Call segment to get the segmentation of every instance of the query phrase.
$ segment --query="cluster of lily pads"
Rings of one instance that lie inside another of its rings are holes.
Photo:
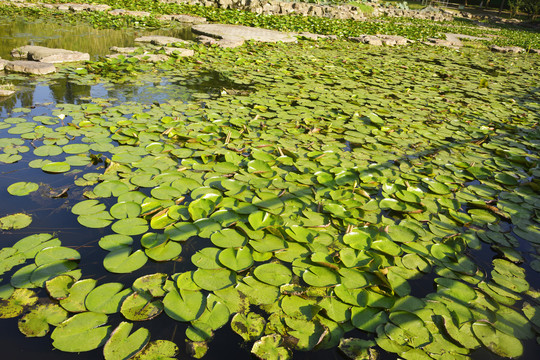
[[[519,357],[524,351],[523,342],[538,339],[540,327],[540,293],[531,286],[531,272],[540,270],[539,132],[538,58],[524,55],[511,57],[469,49],[459,52],[444,49],[372,48],[347,42],[301,42],[297,44],[248,44],[238,49],[209,48],[195,57],[167,64],[168,80],[188,84],[213,72],[242,89],[223,88],[219,97],[197,92],[187,101],[174,100],[148,105],[97,100],[86,104],[58,104],[48,115],[28,116],[29,109],[17,109],[0,123],[0,160],[6,164],[27,161],[29,167],[73,177],[73,184],[84,189],[84,195],[70,210],[82,227],[109,231],[99,239],[103,266],[110,274],[143,271],[149,263],[175,261],[185,265],[184,272],[147,274],[128,284],[91,278],[77,264],[85,252],[73,249],[69,240],[43,233],[27,236],[0,250],[0,268],[4,276],[0,290],[0,318],[19,317],[19,329],[27,336],[46,336],[52,327],[52,345],[61,351],[82,352],[102,347],[105,359],[174,358],[178,346],[166,340],[150,342],[150,332],[142,326],[130,335],[134,322],[165,316],[188,325],[184,334],[192,355],[200,359],[225,325],[251,344],[251,352],[261,359],[289,359],[293,352],[337,348],[352,359],[370,359],[381,349],[405,359],[465,359],[482,347],[504,357]],[[31,225],[32,215],[20,213],[0,217],[0,228],[14,232]],[[6,189],[12,196],[25,196],[37,190],[40,184],[17,180]],[[120,313],[123,321],[113,330],[108,317]],[[39,302],[35,291],[47,292],[47,302]]]

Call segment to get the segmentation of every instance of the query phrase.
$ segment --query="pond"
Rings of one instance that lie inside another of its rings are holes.
[[[18,93],[0,102],[0,195],[3,250],[0,295],[13,300],[2,300],[1,344],[7,359],[100,359],[104,351],[138,351],[149,336],[119,344],[125,320],[149,331],[152,340],[172,340],[179,348],[179,358],[194,358],[187,348],[206,359],[252,359],[251,350],[261,358],[327,359],[368,358],[376,351],[381,359],[410,358],[536,358],[538,331],[540,202],[538,196],[538,58],[523,56],[506,57],[475,49],[456,51],[421,47],[376,49],[343,41],[314,43],[306,40],[297,44],[247,44],[238,49],[196,48],[196,57],[150,66],[134,63],[136,74],[121,84],[67,67],[57,74],[39,78],[8,74],[4,79],[17,85]],[[27,314],[16,306],[37,300],[39,310]],[[49,322],[55,325],[45,337],[43,328]],[[108,49],[92,50],[94,56]],[[21,310],[13,317],[3,314]],[[160,343],[164,352],[170,343]]]
[[[169,29],[150,30],[146,29],[96,29],[88,24],[68,24],[59,19],[55,21],[47,18],[36,21],[30,21],[24,17],[0,17],[0,58],[11,59],[10,53],[12,49],[25,45],[36,45],[54,48],[60,48],[89,53],[94,61],[99,56],[104,56],[111,53],[109,49],[114,46],[121,47],[131,47],[135,45],[134,38],[150,35],[158,35],[169,36],[189,40],[193,37],[189,26],[179,26]]]

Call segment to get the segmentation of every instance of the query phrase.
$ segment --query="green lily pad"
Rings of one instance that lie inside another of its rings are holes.
[[[75,283],[76,279],[71,276],[67,275],[60,275],[56,277],[45,282],[45,286],[48,292],[50,297],[59,300],[67,298],[69,295],[69,288]]]
[[[97,281],[93,279],[85,279],[75,282],[69,289],[69,295],[63,299],[60,300],[60,305],[65,309],[71,312],[81,312],[86,311],[85,300],[87,295],[95,288]]]
[[[127,235],[115,234],[111,234],[105,236],[100,239],[98,244],[102,249],[110,251],[117,250],[115,249],[126,247],[130,247],[133,242],[133,238]]]
[[[82,225],[89,228],[103,228],[108,226],[114,220],[107,211],[102,211],[87,215],[81,215],[77,217],[77,221]]]
[[[132,247],[126,246],[116,248],[112,251],[105,257],[103,261],[103,265],[105,268],[107,270],[114,273],[130,273],[144,266],[148,259],[144,252],[142,250],[138,250],[132,253]]]
[[[167,261],[177,258],[180,255],[182,250],[182,246],[177,242],[171,241],[167,241],[159,246],[154,247],[145,249],[145,254],[150,258],[155,261],[160,261],[158,262]]]
[[[123,289],[123,284],[119,283],[106,283],[95,288],[85,297],[85,305],[88,310],[94,312],[99,313],[112,314],[120,311],[123,300],[132,293],[131,289]]]
[[[80,215],[90,215],[100,213],[106,209],[105,204],[100,203],[98,200],[93,199],[89,200],[82,201],[74,205],[71,210],[73,214]]]
[[[263,264],[256,267],[253,272],[254,276],[259,280],[270,285],[279,286],[290,283],[292,279],[292,273],[290,269],[285,266],[281,264],[275,263],[266,263],[268,264]]]
[[[54,247],[49,247],[42,250],[36,255],[35,260],[35,265],[39,266],[58,261],[63,260],[71,260],[75,261],[80,260],[80,256],[79,252],[73,249],[65,247],[59,246]]]
[[[64,162],[50,162],[42,165],[41,168],[44,172],[53,173],[63,173],[68,172],[71,168],[71,167],[68,163]]]
[[[302,277],[305,282],[311,286],[324,287],[332,286],[336,285],[340,283],[340,279],[338,275],[334,271],[330,269],[325,267],[315,266],[310,266],[303,272]]]
[[[119,234],[126,235],[137,235],[145,233],[148,229],[148,223],[145,219],[136,217],[138,218],[127,218],[121,219],[115,222],[111,227],[113,231]]]
[[[134,360],[174,360],[179,351],[178,346],[173,342],[165,340],[157,340],[151,342],[144,348],[142,352],[138,354],[133,357]]]
[[[244,246],[248,240],[243,235],[239,234],[236,230],[232,229],[223,229],[211,235],[211,240],[213,244],[219,247],[226,248],[235,248]]]
[[[220,290],[233,285],[236,283],[236,277],[235,273],[227,269],[220,268],[222,269],[200,269],[196,270],[193,274],[193,281],[201,288],[205,290],[212,291]]]
[[[123,300],[120,311],[125,318],[132,321],[143,321],[152,319],[159,315],[163,310],[163,303],[159,300],[155,300],[151,294],[146,292],[134,292]]]
[[[150,340],[150,332],[145,328],[140,328],[130,335],[133,325],[132,323],[125,322],[121,322],[113,332],[112,332],[110,337],[105,344],[103,351],[104,356],[106,360],[122,360],[131,358],[143,350]]]
[[[219,262],[219,254],[221,250],[217,248],[210,247],[206,247],[201,250],[197,251],[191,258],[192,263],[200,269],[216,269],[223,268]]]
[[[260,338],[265,328],[266,324],[265,319],[260,315],[252,312],[246,313],[248,314],[237,313],[231,321],[231,327],[233,331],[239,335],[246,341],[254,341]]]
[[[139,278],[134,281],[132,286],[133,290],[140,292],[146,292],[150,293],[153,297],[159,297],[164,296],[166,292],[164,288],[165,282],[168,276],[167,274],[161,273],[156,273],[143,276]]]
[[[49,331],[49,325],[57,326],[68,318],[68,312],[56,304],[40,304],[22,317],[18,322],[18,328],[26,337],[44,337]]]
[[[110,214],[117,219],[134,218],[138,217],[141,213],[141,206],[134,202],[120,202],[113,205],[110,210]]]
[[[9,298],[0,300],[0,318],[13,318],[18,316],[23,313],[26,307],[34,305],[38,300],[37,296],[32,290],[26,289],[15,289]]]
[[[253,259],[250,247],[243,247],[236,249],[232,248],[228,248],[220,251],[218,255],[219,262],[224,266],[234,271],[239,272],[243,271],[247,269],[253,265]]]
[[[93,350],[104,345],[111,331],[110,326],[103,326],[107,321],[107,315],[90,312],[84,312],[73,316],[58,325],[52,333],[51,337],[54,347],[62,351],[69,352],[83,352]]]
[[[519,340],[512,336],[504,333],[492,327],[489,323],[477,321],[478,322],[473,323],[472,328],[475,336],[479,339],[482,344],[494,353],[500,356],[512,358],[521,356],[523,353],[523,346]]]
[[[32,221],[32,217],[26,214],[20,213],[9,215],[0,218],[0,229],[5,230],[12,230],[20,229],[24,228],[30,225]]]
[[[31,182],[18,182],[11,185],[7,188],[8,193],[15,196],[24,196],[29,194],[35,191],[39,188],[39,184]]]
[[[60,246],[61,244],[60,240],[56,238],[53,238],[53,235],[44,233],[42,234],[36,234],[28,236],[20,240],[12,246],[16,249],[21,253],[28,259],[34,258],[38,252],[47,247]]]
[[[255,342],[252,348],[251,352],[255,355],[261,359],[272,360],[286,360],[291,359],[291,351],[282,345],[282,339],[280,335],[276,334],[272,334],[263,337],[259,340]]]
[[[198,319],[204,311],[206,306],[206,300],[202,293],[199,291],[180,290],[179,292],[173,289],[167,293],[163,301],[164,308],[167,315],[177,321],[188,322]]]

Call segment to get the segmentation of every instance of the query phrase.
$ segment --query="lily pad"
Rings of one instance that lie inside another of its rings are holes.
[[[110,337],[105,344],[103,351],[104,356],[106,360],[122,360],[131,358],[140,352],[148,343],[150,339],[150,332],[145,328],[140,328],[130,335],[133,325],[132,323],[125,322],[121,322],[113,332],[112,332]]]
[[[22,317],[18,322],[18,328],[26,337],[44,337],[49,331],[49,325],[57,326],[68,318],[68,312],[56,304],[40,304]]]
[[[39,188],[39,184],[31,182],[18,182],[11,185],[7,188],[8,193],[15,196],[24,196],[29,194],[35,191]]]
[[[110,326],[103,326],[107,321],[107,315],[90,312],[84,312],[73,316],[58,325],[52,333],[51,337],[54,347],[62,351],[71,352],[83,352],[93,350],[104,345],[111,331]]]
[[[164,309],[168,316],[178,321],[187,322],[195,320],[201,316],[205,309],[206,305],[206,300],[202,293],[199,291],[180,290],[179,292],[173,289],[167,293],[163,301]]]
[[[15,230],[24,228],[30,225],[32,221],[32,217],[26,214],[20,213],[9,215],[0,218],[0,229],[5,230]]]

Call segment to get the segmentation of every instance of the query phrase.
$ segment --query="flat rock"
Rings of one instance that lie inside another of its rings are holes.
[[[252,40],[262,42],[293,42],[297,40],[293,34],[271,30],[238,25],[216,24],[197,24],[192,27],[192,32],[197,34],[224,40],[222,43],[221,41],[219,46],[229,44],[229,45],[240,44],[247,40]]]
[[[176,14],[169,15],[165,14],[158,17],[159,20],[166,21],[175,21],[183,23],[192,24],[202,24],[207,22],[206,18],[197,16],[190,15]]]
[[[5,89],[0,88],[0,97],[5,97],[13,95],[16,91],[15,90],[11,90]]]
[[[540,54],[540,49],[531,49],[533,48],[529,49],[529,53],[531,53]]]
[[[428,38],[428,41],[423,44],[434,46],[442,46],[454,49],[459,49],[460,45],[461,47],[461,41],[459,45],[456,45],[455,42],[447,40],[440,39],[434,38]]]
[[[132,11],[121,9],[115,9],[108,12],[108,13],[112,15],[125,15],[135,17],[146,17],[151,15],[151,13],[150,12],[140,11]]]
[[[59,63],[68,62],[85,61],[90,60],[89,54],[76,51],[43,47],[41,46],[27,45],[12,50],[11,55],[15,58],[19,58],[48,63]]]
[[[140,48],[136,47],[120,47],[114,46],[108,49],[111,51],[120,54],[129,54],[134,52],[138,49]]]
[[[165,54],[170,55],[174,55],[178,57],[189,57],[194,55],[194,51],[195,50],[172,47],[165,47],[161,48],[165,51]]]
[[[515,46],[507,46],[503,47],[495,45],[491,45],[490,48],[491,50],[495,52],[508,53],[508,52],[515,53],[520,53],[526,51],[523,48]]]
[[[5,65],[10,61],[6,60],[0,58],[0,71],[4,69]]]
[[[170,44],[179,43],[186,44],[187,42],[185,40],[173,37],[163,36],[142,36],[144,37],[139,37],[135,39],[135,42],[151,43],[151,44],[163,46]]]
[[[304,32],[296,34],[296,36],[311,40],[329,39],[337,40],[335,39],[339,38],[335,35],[324,35],[306,32]]]
[[[8,62],[5,66],[5,70],[8,71],[30,74],[42,75],[56,72],[56,68],[54,64],[41,62],[29,61],[21,60],[12,61]]]
[[[404,37],[395,35],[378,35],[378,38],[381,39],[382,43],[385,45],[389,46],[402,45],[406,45],[410,42],[412,42],[410,40]]]
[[[354,37],[350,37],[349,40],[366,44],[377,46],[382,46],[383,44],[382,40],[377,37],[378,36],[372,35],[360,35],[362,36]]]

